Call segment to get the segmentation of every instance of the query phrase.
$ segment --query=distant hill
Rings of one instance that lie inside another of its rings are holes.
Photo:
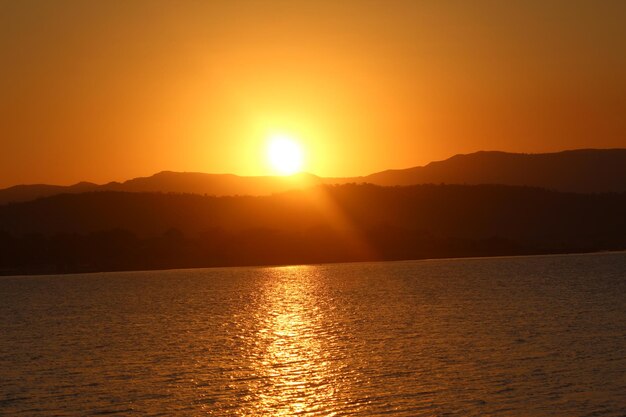
[[[320,178],[311,174],[304,173],[287,176],[241,176],[230,174],[215,174],[163,171],[152,176],[136,178],[120,183],[111,183],[98,187],[98,191],[152,192],[175,193],[183,193],[218,196],[237,195],[251,196],[258,195],[268,195],[282,192],[297,188],[302,188],[320,184]]]
[[[609,192],[626,192],[626,149],[583,149],[555,153],[529,154],[510,153],[490,151],[483,151],[465,155],[457,155],[446,160],[431,163],[425,166],[398,170],[389,170],[362,177],[365,182],[381,185],[406,185],[432,183],[461,184],[494,184],[531,186],[567,192],[592,193]]]
[[[5,204],[11,202],[22,202],[62,194],[73,194],[94,191],[149,192],[172,193],[182,193],[217,196],[236,195],[269,195],[299,188],[305,188],[322,183],[321,179],[315,175],[304,173],[287,176],[241,176],[230,174],[208,174],[204,173],[163,171],[148,177],[141,177],[128,180],[124,182],[113,182],[101,185],[89,183],[80,183],[70,186],[42,185],[20,185],[0,190],[0,204]]]
[[[345,178],[324,178],[305,173],[287,177],[275,176],[246,177],[229,174],[213,174],[164,171],[151,176],[132,179],[121,183],[116,182],[100,185],[89,183],[81,183],[70,186],[40,185],[21,185],[0,190],[0,204],[25,201],[65,193],[80,193],[90,191],[116,191],[139,192],[184,193],[221,196],[230,195],[269,195],[299,188],[304,188],[319,184],[368,183],[387,186],[425,184],[493,184],[531,186],[561,191],[585,193],[626,192],[626,149],[587,149],[539,154],[525,154],[485,151],[464,155],[457,155],[443,161],[432,162],[425,166],[396,170],[389,170],[361,177]]]
[[[119,192],[108,191],[58,195],[33,201],[0,206],[0,274],[89,271],[324,262],[553,253],[626,249],[626,193],[585,194],[556,192],[537,188],[494,185],[420,185],[401,187],[345,184],[336,186],[325,185],[268,196],[254,197],[215,197],[186,194]]]
[[[5,204],[9,202],[18,202],[27,201],[59,194],[68,193],[79,193],[97,190],[100,186],[96,184],[84,182],[69,186],[49,185],[43,184],[21,185],[14,186],[0,190],[0,204]]]

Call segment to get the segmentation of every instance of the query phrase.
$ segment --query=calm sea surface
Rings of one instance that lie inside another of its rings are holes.
[[[95,415],[346,416],[472,416],[626,416],[626,253],[611,254],[344,264],[283,267],[188,270],[0,278],[0,416]]]

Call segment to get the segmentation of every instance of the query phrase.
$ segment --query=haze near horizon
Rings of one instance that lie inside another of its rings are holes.
[[[538,153],[580,148],[626,147],[626,75],[625,39],[626,4],[618,1],[590,2],[471,2],[352,1],[346,2],[313,1],[161,2],[0,1],[0,49],[6,65],[0,66],[0,141],[0,188],[23,183],[69,184],[84,180],[99,183],[148,175],[163,170],[265,175],[277,173],[264,156],[272,134],[292,137],[304,149],[301,170],[328,177],[347,177],[365,175],[391,168],[405,168],[480,150]],[[283,163],[284,172],[294,171],[289,161]]]

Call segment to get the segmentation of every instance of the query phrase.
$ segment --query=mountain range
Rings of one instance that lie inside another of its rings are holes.
[[[321,184],[367,183],[386,186],[397,186],[427,184],[464,184],[468,185],[493,184],[536,187],[565,192],[588,193],[626,192],[626,149],[582,149],[550,153],[529,154],[488,151],[456,155],[445,160],[432,162],[427,165],[404,169],[388,170],[365,176],[341,178],[327,178],[305,173],[288,176],[241,176],[230,174],[215,174],[163,171],[148,177],[140,177],[121,182],[112,182],[102,185],[86,182],[82,182],[69,186],[39,184],[29,185],[18,185],[0,190],[0,204],[28,201],[43,197],[69,193],[73,194],[94,191],[184,193],[219,196],[236,195],[269,195],[295,189]]]
[[[626,249],[626,193],[565,193],[530,187],[499,185],[422,185],[389,187],[366,184],[324,185],[266,196],[205,196],[194,194],[104,191],[57,195],[31,201],[0,206],[0,275],[148,269],[415,259],[446,257],[489,256],[584,252]]]

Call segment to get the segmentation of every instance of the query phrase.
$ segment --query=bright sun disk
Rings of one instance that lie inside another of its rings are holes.
[[[269,141],[267,151],[268,161],[274,170],[283,175],[288,175],[296,173],[302,169],[303,163],[303,152],[300,144],[286,136],[272,136]]]

